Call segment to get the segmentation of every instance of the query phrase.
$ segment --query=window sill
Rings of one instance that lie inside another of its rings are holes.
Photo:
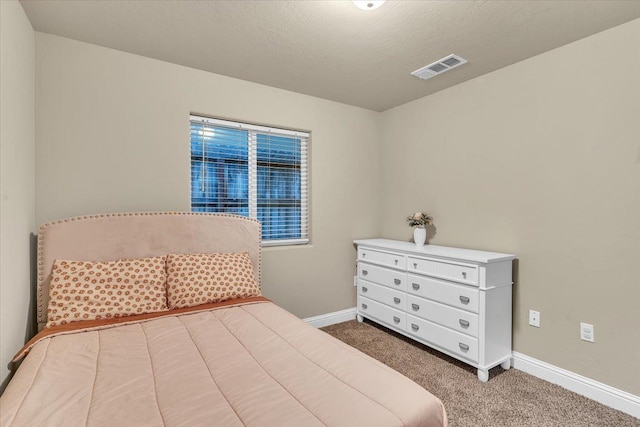
[[[310,241],[309,239],[296,239],[292,240],[268,241],[262,241],[262,248],[279,247],[283,247],[302,246],[309,245]]]

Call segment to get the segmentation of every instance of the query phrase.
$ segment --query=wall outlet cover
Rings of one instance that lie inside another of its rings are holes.
[[[540,328],[540,311],[530,310],[529,313],[529,325]]]
[[[594,326],[590,324],[584,323],[580,323],[580,339],[589,342],[594,342]]]

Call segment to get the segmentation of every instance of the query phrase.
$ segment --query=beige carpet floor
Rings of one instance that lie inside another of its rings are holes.
[[[450,427],[471,426],[475,427],[524,426],[617,426],[640,426],[640,420],[624,413],[607,407],[589,399],[515,369],[505,371],[499,367],[492,369],[488,383],[478,382],[474,368],[375,324],[366,322],[359,324],[356,320],[326,327],[324,331],[382,362],[408,377],[441,399],[447,411]]]

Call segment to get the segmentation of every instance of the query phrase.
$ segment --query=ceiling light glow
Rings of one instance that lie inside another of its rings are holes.
[[[353,0],[353,3],[359,8],[363,10],[372,10],[376,9],[382,5],[386,1],[384,0],[369,0],[361,1]]]

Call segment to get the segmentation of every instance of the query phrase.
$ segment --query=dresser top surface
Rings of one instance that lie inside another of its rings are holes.
[[[353,241],[356,245],[402,252],[415,255],[430,256],[484,263],[512,260],[517,257],[512,254],[508,254],[484,251],[433,245],[425,245],[421,247],[416,246],[415,243],[388,239],[364,239]]]

